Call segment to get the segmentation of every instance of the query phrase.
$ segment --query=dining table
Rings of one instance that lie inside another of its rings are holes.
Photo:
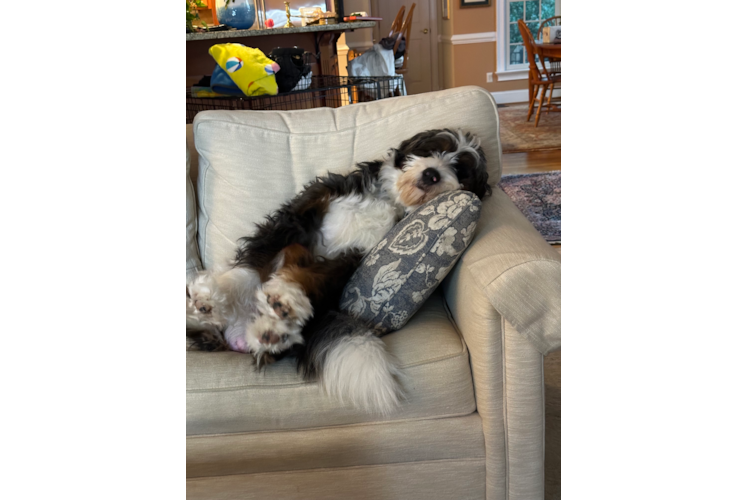
[[[537,43],[536,41],[535,46],[539,57],[547,57],[553,59],[561,60],[561,43],[553,44]]]

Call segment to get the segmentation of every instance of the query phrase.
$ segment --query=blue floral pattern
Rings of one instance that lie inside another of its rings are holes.
[[[480,215],[481,203],[475,194],[463,191],[452,191],[441,195],[418,209],[392,228],[378,245],[370,251],[347,284],[340,302],[341,308],[358,318],[365,320],[381,333],[386,333],[403,327],[447,275],[471,241]]]

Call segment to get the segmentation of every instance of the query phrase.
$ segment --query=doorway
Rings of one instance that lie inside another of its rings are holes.
[[[437,7],[436,0],[416,0],[411,29],[411,39],[407,41],[409,57],[407,68],[404,78],[408,94],[415,94],[439,90],[438,76],[437,15]],[[399,9],[404,5],[406,6],[405,15],[406,16],[414,0],[371,0],[372,15],[383,18],[374,29],[374,39],[375,43],[388,35],[392,23]]]

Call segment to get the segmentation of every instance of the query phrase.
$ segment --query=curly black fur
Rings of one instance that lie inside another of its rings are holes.
[[[272,271],[274,260],[282,249],[293,244],[299,244],[311,250],[314,246],[330,201],[338,197],[353,193],[362,194],[376,181],[382,161],[358,164],[356,170],[347,175],[330,173],[326,176],[317,178],[305,186],[303,191],[287,203],[283,204],[277,211],[267,216],[265,221],[256,225],[255,234],[240,239],[234,265],[251,267],[257,270],[264,281]]]

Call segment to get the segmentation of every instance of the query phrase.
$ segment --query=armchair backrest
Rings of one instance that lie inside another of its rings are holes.
[[[491,185],[498,183],[501,173],[498,116],[494,98],[480,87],[459,87],[443,91],[333,108],[290,111],[205,111],[198,114],[193,123],[194,140],[199,159],[196,195],[198,210],[198,246],[202,263],[207,268],[226,264],[233,256],[238,239],[252,232],[255,224],[296,194],[314,177],[328,172],[343,173],[351,171],[357,163],[382,158],[390,148],[395,147],[403,140],[425,130],[452,127],[471,131],[480,138],[487,158]]]

